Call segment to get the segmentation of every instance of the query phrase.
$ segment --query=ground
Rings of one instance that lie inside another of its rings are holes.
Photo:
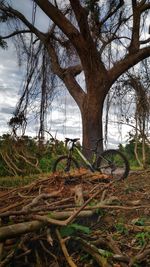
[[[107,267],[133,266],[135,267],[150,266],[150,170],[131,172],[127,179],[120,181],[114,181],[109,177],[97,174],[92,175],[91,173],[84,170],[67,175],[57,174],[53,175],[51,174],[43,175],[29,184],[25,186],[6,188],[8,187],[0,187],[0,209],[1,221],[0,236],[5,236],[1,239],[4,248],[0,250],[2,262],[1,266],[21,266],[19,258],[24,262],[25,266],[49,266],[54,267],[73,266],[94,267],[98,266]],[[24,227],[27,222],[32,222],[36,220],[38,228],[29,229],[18,234],[18,222]],[[15,234],[10,231],[9,225],[13,225]],[[2,230],[7,230],[7,238],[5,235]],[[47,228],[50,229],[51,234],[47,234]],[[68,224],[66,222],[67,218],[71,218]],[[44,225],[39,226],[39,222]]]

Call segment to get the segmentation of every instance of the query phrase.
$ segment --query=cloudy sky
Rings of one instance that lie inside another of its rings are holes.
[[[23,81],[24,77],[22,68],[19,68],[18,63],[17,56],[14,47],[10,39],[8,43],[8,49],[4,50],[0,49],[0,135],[9,132],[8,122],[13,115],[14,110],[16,105],[19,98],[20,91],[23,85]],[[58,99],[54,100],[51,111],[47,117],[47,128],[51,133],[54,137],[56,135],[57,138],[64,139],[66,136],[82,138],[82,134],[81,119],[80,113],[74,101],[66,91],[63,97]],[[109,135],[109,143],[112,148],[117,144],[126,140],[126,136],[128,129],[124,125],[122,133],[118,129],[115,125],[111,125]],[[28,19],[31,17],[31,9],[28,8],[29,0],[23,1],[17,0],[13,0],[14,7],[21,11],[26,15]],[[37,132],[37,127],[38,123],[35,119],[34,124],[32,119],[27,130],[28,135],[36,136]],[[43,19],[38,26],[42,31],[47,23],[47,19]],[[42,18],[43,14],[42,13],[38,14]]]
[[[7,121],[11,118],[13,112],[18,99],[18,96],[20,85],[22,81],[22,73],[17,64],[17,60],[15,51],[14,47],[10,44],[8,50],[2,50],[0,47],[0,134],[1,134],[5,133],[8,129]]]
[[[23,84],[24,79],[23,72],[22,68],[19,68],[18,61],[16,53],[15,48],[11,42],[8,42],[8,49],[4,50],[0,48],[0,135],[9,132],[8,122],[13,115],[17,103],[19,99],[20,92]],[[56,98],[52,104],[52,107],[47,117],[47,129],[54,135],[62,139],[66,136],[79,137],[81,138],[81,131],[82,133],[81,124],[81,118],[79,110],[74,101],[64,89],[64,96],[60,98]],[[38,129],[38,122],[35,120],[33,125],[33,119],[29,120],[30,124],[27,130],[29,135],[36,136]]]
[[[8,122],[12,116],[19,98],[19,93],[22,87],[23,83],[23,78],[24,78],[22,69],[18,65],[17,55],[16,54],[15,49],[12,43],[9,43],[8,49],[4,50],[0,49],[0,109],[0,135],[4,134],[9,130],[8,126]],[[81,120],[80,113],[74,101],[66,91],[61,99],[56,98],[52,104],[52,108],[47,118],[47,127],[52,133],[54,135],[56,134],[62,138],[67,135],[77,136],[81,137]],[[28,120],[30,121],[30,125],[28,128],[28,133],[32,135],[36,135],[37,131],[37,124],[36,119],[34,123],[34,128],[32,121]]]
[[[16,53],[13,45],[10,41],[9,45],[8,50],[4,50],[0,49],[0,112],[0,135],[9,132],[8,122],[12,116],[19,98],[19,93],[22,87],[24,78],[22,69],[18,67],[18,62]],[[79,110],[71,96],[66,92],[64,90],[64,95],[60,98],[56,98],[52,104],[52,108],[50,112],[47,117],[47,128],[51,133],[54,136],[63,140],[66,136],[71,137],[78,137],[82,140],[82,133],[81,118]],[[127,139],[126,134],[127,136],[126,126],[123,126],[123,132],[119,131],[117,126],[111,125],[109,133],[109,146],[113,147],[123,142]],[[33,119],[29,121],[30,123],[26,133],[32,136],[36,136],[38,129],[38,122],[35,120],[33,124]]]

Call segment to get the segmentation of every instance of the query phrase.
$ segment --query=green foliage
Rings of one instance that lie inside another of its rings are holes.
[[[84,255],[81,255],[80,258],[81,261],[85,261],[89,259],[89,254],[84,253]]]
[[[142,226],[146,225],[145,224],[146,218],[139,218],[135,223],[135,225]]]
[[[37,139],[26,136],[21,137],[17,139],[8,134],[4,134],[6,135],[0,136],[0,177],[19,175],[26,175],[35,174],[41,172],[50,172],[58,155],[66,154],[67,149],[62,141],[55,140],[49,140],[45,143],[40,143]]]
[[[40,169],[44,172],[50,172],[53,165],[53,159],[45,157],[44,157],[40,159],[39,163]]]
[[[128,230],[124,225],[123,223],[117,223],[115,226],[116,230],[118,233],[128,235]]]
[[[90,228],[79,224],[74,224],[76,223],[65,226],[60,229],[60,232],[62,237],[66,237],[74,234],[78,231],[79,231],[86,234],[90,234],[91,232]]]
[[[99,252],[103,257],[108,259],[108,258],[112,257],[113,253],[109,251],[100,249],[98,250]]]
[[[130,166],[136,168],[140,167],[139,166],[139,165],[135,157],[134,149],[135,145],[135,138],[131,135],[128,142],[125,146],[119,145],[119,150],[124,153],[127,157],[130,163]],[[150,166],[150,156],[149,158],[150,152],[150,146],[147,144],[145,144],[146,163],[147,166]],[[137,150],[138,150],[139,159],[142,161],[142,140],[139,139]]]
[[[145,243],[149,242],[150,240],[150,233],[148,232],[141,232],[137,234],[136,233],[135,239],[136,239],[139,246],[142,247],[146,244]]]
[[[29,184],[33,181],[39,178],[37,177],[39,176],[33,175],[31,176],[23,176],[25,177],[19,176],[12,177],[10,176],[0,177],[0,186],[3,187],[12,187],[23,186]]]

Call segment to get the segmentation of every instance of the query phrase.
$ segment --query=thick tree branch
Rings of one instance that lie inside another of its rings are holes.
[[[139,7],[137,5],[136,1],[132,0],[133,17],[132,35],[131,42],[129,48],[129,53],[136,53],[139,49],[140,45],[139,40],[140,24],[140,19],[141,13]]]
[[[101,69],[101,72],[106,73],[106,70],[104,64],[100,61],[100,56],[93,41],[90,42],[91,46],[89,50],[89,43],[83,37],[77,29],[64,15],[58,8],[53,5],[47,0],[44,1],[40,0],[34,0],[37,4],[45,13],[62,31],[68,38],[72,43],[77,51],[78,54],[84,67],[85,71],[88,71],[94,69],[94,66],[97,70],[97,62],[95,65],[95,59],[93,63],[91,59],[92,58],[97,58],[98,60],[98,64]],[[88,57],[86,56],[89,55]]]
[[[43,10],[46,15],[51,18],[51,19],[62,31],[72,42],[75,46],[76,48],[80,50],[82,45],[83,47],[84,45],[84,41],[82,37],[77,29],[64,15],[61,11],[47,0],[43,1],[44,0],[35,0],[35,1],[39,7]],[[79,42],[80,40],[80,44],[79,46]]]
[[[73,75],[73,76],[77,76],[78,75],[82,72],[83,68],[82,68],[81,64],[73,66],[67,68],[66,70],[66,74],[68,72],[69,73]]]
[[[141,4],[140,9],[141,13],[147,11],[145,10],[149,10],[150,8],[150,3],[143,3],[145,4]],[[142,1],[145,2],[147,1]]]
[[[85,93],[77,82],[74,76],[68,72],[65,76],[64,78],[64,82],[69,91],[69,92],[74,99],[78,105],[81,111],[82,111],[85,98],[86,98],[86,93]]]
[[[128,54],[125,58],[116,63],[113,68],[108,71],[109,76],[110,80],[112,83],[116,81],[118,77],[128,70],[128,69],[132,67],[141,61],[149,56],[150,56],[150,47],[146,47],[142,49],[141,49],[136,53],[132,54]]]
[[[85,94],[81,87],[80,86],[77,82],[75,78],[76,75],[80,74],[82,70],[82,66],[81,65],[71,66],[65,69],[61,68],[59,61],[58,56],[54,47],[51,41],[47,44],[47,46],[48,52],[50,56],[54,73],[62,80],[68,89],[71,95],[75,100],[81,109],[82,109],[83,99],[84,101]]]
[[[149,42],[149,37],[148,39],[144,41],[140,41],[140,21],[142,13],[150,9],[150,3],[146,3],[146,1],[142,1],[138,4],[137,5],[137,1],[132,0],[133,16],[133,20],[132,35],[131,42],[129,48],[129,53],[136,53],[138,50],[140,46],[140,44],[147,44],[145,43]]]
[[[88,14],[86,10],[82,7],[79,0],[70,0],[71,6],[75,14],[81,33],[85,40],[89,41],[89,39],[91,43],[92,42],[94,41],[92,40],[90,32],[88,23],[87,18]]]

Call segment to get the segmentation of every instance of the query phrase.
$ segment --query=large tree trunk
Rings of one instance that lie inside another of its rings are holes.
[[[103,105],[103,101],[101,100],[95,95],[95,97],[92,97],[92,99],[87,100],[85,104],[84,102],[84,106],[81,116],[82,114],[82,127],[83,135],[82,133],[83,139],[83,151],[85,156],[90,159],[92,153],[91,149],[95,148],[96,142],[98,139],[103,138],[103,126],[102,121]],[[103,151],[103,139],[99,144],[98,150],[101,152]]]

